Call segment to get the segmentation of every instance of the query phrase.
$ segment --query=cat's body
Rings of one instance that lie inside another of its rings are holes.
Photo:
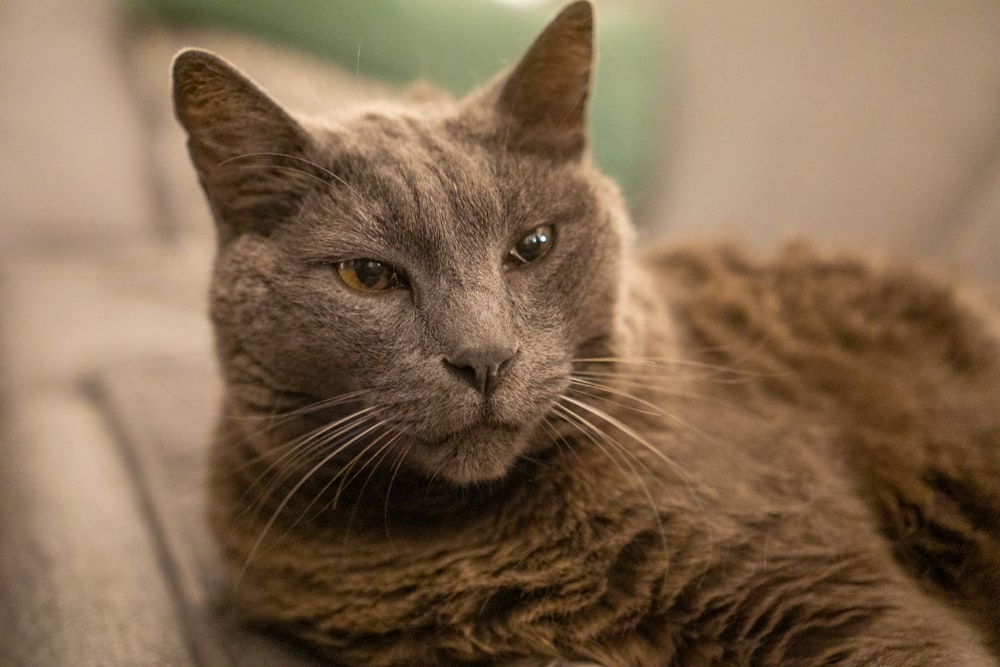
[[[305,639],[339,662],[358,665],[488,663],[524,658],[593,660],[607,665],[718,664],[996,664],[1000,640],[1000,335],[951,287],[911,272],[791,248],[767,263],[724,247],[662,251],[631,258],[627,219],[614,189],[584,158],[583,108],[590,68],[590,8],[577,2],[561,14],[512,73],[454,105],[370,114],[335,130],[294,121],[222,61],[189,51],[175,65],[177,107],[221,232],[212,303],[227,396],[211,458],[211,520],[236,580],[234,594],[250,617]]]

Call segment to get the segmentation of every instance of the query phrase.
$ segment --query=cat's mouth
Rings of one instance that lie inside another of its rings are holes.
[[[410,452],[417,462],[430,476],[441,477],[460,485],[465,485],[496,480],[503,477],[528,447],[532,429],[509,424],[479,424],[463,428],[434,441],[422,441]]]

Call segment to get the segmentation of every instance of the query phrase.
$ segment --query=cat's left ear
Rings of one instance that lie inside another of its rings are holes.
[[[187,132],[189,152],[214,213],[222,238],[228,238],[248,230],[266,231],[295,212],[301,201],[301,192],[310,178],[317,178],[315,165],[307,158],[312,138],[282,107],[227,61],[207,51],[189,48],[176,56],[173,66],[173,95],[176,115]]]
[[[580,0],[565,7],[537,38],[513,70],[492,85],[496,111],[501,124],[500,132],[506,148],[540,154],[555,160],[579,160],[584,154],[587,142],[586,109],[590,89],[593,60],[593,11],[589,0]]]

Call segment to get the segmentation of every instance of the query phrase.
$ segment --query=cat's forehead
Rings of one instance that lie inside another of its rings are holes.
[[[404,176],[418,185],[434,176],[439,180],[455,184],[466,181],[469,186],[480,184],[485,180],[496,176],[496,166],[489,152],[459,129],[462,125],[455,116],[442,114],[418,114],[406,112],[369,111],[355,118],[334,133],[329,149],[337,167],[348,177],[361,181],[367,180],[373,184],[390,174]]]
[[[530,168],[521,157],[500,154],[470,136],[454,118],[440,115],[428,116],[400,113],[370,112],[320,137],[325,165],[330,175],[329,189],[320,196],[340,218],[330,220],[332,232],[366,236],[369,240],[403,244],[430,252],[442,246],[469,246],[469,251],[509,237],[512,226],[524,225],[518,212],[532,207],[542,213],[548,203],[525,204],[531,190],[525,186]]]

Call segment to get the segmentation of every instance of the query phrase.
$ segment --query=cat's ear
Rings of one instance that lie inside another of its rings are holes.
[[[566,6],[537,38],[513,70],[498,82],[499,90],[495,100],[507,147],[539,153],[558,160],[576,160],[583,156],[587,144],[586,107],[590,89],[593,54],[593,12],[590,2],[582,0]]]
[[[175,113],[188,135],[189,151],[224,238],[249,229],[264,231],[296,211],[308,179],[316,177],[315,169],[306,156],[311,139],[308,133],[277,103],[227,61],[207,51],[190,49],[178,53],[173,62],[173,94]]]

